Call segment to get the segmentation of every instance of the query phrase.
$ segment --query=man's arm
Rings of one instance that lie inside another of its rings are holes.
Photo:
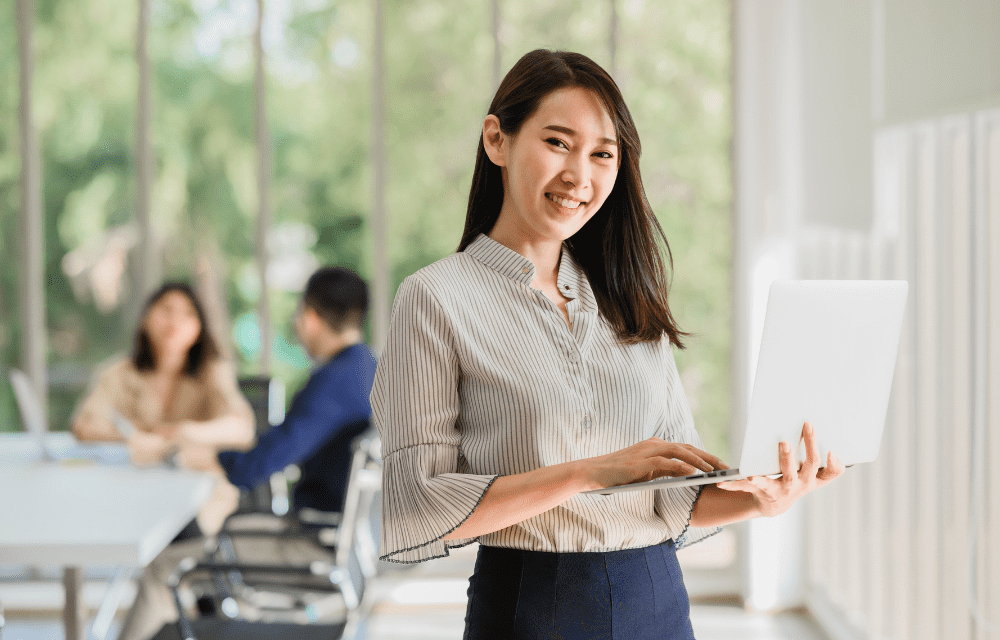
[[[343,427],[369,417],[370,412],[365,395],[357,389],[365,383],[352,377],[346,371],[328,372],[322,370],[315,373],[295,398],[284,422],[275,426],[261,436],[254,448],[244,453],[230,451],[220,453],[218,457],[230,481],[236,486],[251,489],[290,464],[299,463],[307,459]]]

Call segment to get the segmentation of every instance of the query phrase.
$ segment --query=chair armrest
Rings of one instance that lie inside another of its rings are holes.
[[[342,520],[343,514],[339,512],[328,512],[310,508],[303,508],[298,512],[297,517],[299,522],[306,525],[314,525],[330,527],[335,527],[339,526]]]

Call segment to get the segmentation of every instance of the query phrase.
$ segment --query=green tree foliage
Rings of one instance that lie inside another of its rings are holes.
[[[75,397],[72,381],[85,380],[92,364],[129,346],[138,302],[128,279],[134,263],[134,151],[137,81],[134,51],[137,10],[134,0],[36,0],[36,117],[42,142],[50,346],[54,382],[71,390],[54,394],[53,423],[64,425]],[[644,146],[642,165],[647,192],[671,243],[675,273],[671,300],[682,327],[695,334],[678,361],[708,448],[724,452],[728,420],[731,220],[729,50],[729,4],[721,0],[619,1],[616,76],[637,123]],[[231,321],[230,340],[243,371],[252,372],[259,358],[254,311],[259,292],[253,251],[257,202],[251,39],[256,4],[249,0],[152,0],[150,49],[153,71],[153,145],[155,159],[152,212],[161,276],[196,280],[214,264]],[[373,201],[370,153],[373,12],[370,0],[272,0],[266,3],[267,107],[273,158],[273,220],[275,371],[295,389],[308,363],[295,343],[290,322],[304,274],[317,264],[341,264],[371,276],[368,219]],[[406,275],[454,251],[460,237],[480,125],[494,89],[491,4],[434,0],[385,0],[385,76],[390,266],[393,291]],[[18,247],[17,64],[13,2],[0,5],[0,110],[9,116],[0,121],[0,304],[0,363],[18,360]],[[535,47],[574,49],[610,66],[610,2],[501,0],[503,70]],[[16,424],[6,384],[0,390],[0,426]]]

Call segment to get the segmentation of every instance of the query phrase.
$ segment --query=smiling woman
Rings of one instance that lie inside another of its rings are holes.
[[[465,638],[692,638],[688,599],[674,550],[715,533],[720,525],[786,509],[801,495],[836,476],[807,466],[784,481],[758,479],[735,490],[683,488],[628,492],[609,497],[583,494],[592,489],[728,467],[703,449],[673,358],[682,336],[667,303],[666,239],[645,197],[639,170],[639,136],[616,84],[602,68],[581,54],[538,50],[525,55],[504,78],[485,118],[459,252],[418,271],[400,285],[371,396],[373,417],[384,442],[382,557],[390,561],[417,562],[447,555],[448,549],[478,540],[481,545],[469,592]]]

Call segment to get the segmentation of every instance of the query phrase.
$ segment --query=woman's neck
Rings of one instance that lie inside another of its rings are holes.
[[[187,359],[187,353],[158,352],[154,350],[154,370],[157,375],[172,377],[179,377],[184,369]]]
[[[562,247],[562,241],[532,238],[520,233],[504,229],[498,223],[488,234],[490,238],[523,256],[532,262],[536,268],[532,286],[542,290],[546,285],[555,286],[557,277]]]

